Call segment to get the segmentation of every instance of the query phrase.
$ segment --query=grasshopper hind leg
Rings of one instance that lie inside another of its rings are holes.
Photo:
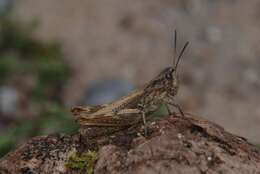
[[[144,126],[144,130],[145,138],[147,135],[148,129],[147,131],[148,128],[147,127],[146,116],[144,111],[142,111],[141,114],[142,114],[142,118]]]
[[[146,118],[146,114],[144,110],[144,108],[145,108],[143,104],[139,104],[138,106],[141,114],[144,127],[144,133],[146,138],[147,136],[148,130]]]

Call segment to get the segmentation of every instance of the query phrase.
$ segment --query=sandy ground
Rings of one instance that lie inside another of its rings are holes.
[[[112,77],[122,77],[139,86],[145,83],[159,72],[163,68],[172,64],[172,32],[175,27],[179,34],[179,50],[184,41],[189,40],[191,44],[180,65],[180,73],[182,84],[177,100],[187,111],[203,115],[211,120],[216,122],[235,134],[247,137],[251,141],[260,143],[260,111],[259,107],[260,99],[260,82],[259,78],[260,72],[259,46],[260,32],[259,16],[260,2],[256,0],[246,1],[242,0],[222,1],[196,0],[151,0],[147,1],[133,0],[85,0],[62,0],[19,0],[16,4],[14,17],[24,21],[37,20],[39,24],[36,35],[47,40],[60,40],[64,45],[63,49],[67,61],[74,71],[74,75],[70,82],[65,88],[64,99],[69,106],[73,105],[81,96],[83,91],[88,84],[97,79]]]

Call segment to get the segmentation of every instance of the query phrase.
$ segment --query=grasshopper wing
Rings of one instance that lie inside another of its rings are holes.
[[[84,115],[88,115],[92,114],[105,107],[107,106],[105,105],[100,105],[96,106],[88,106],[84,107],[78,106],[72,108],[71,111],[75,118],[77,118],[81,116],[82,114]]]
[[[119,127],[123,127],[135,124],[140,121],[140,114],[139,110],[135,109],[126,109],[122,110],[116,115],[115,116],[113,112],[108,112],[105,114],[96,115],[96,112],[105,107],[104,104],[103,106],[89,107],[74,107],[72,110],[73,115],[74,115],[76,120],[80,125],[89,126],[100,126]]]
[[[135,117],[119,117],[104,115],[105,116],[102,115],[91,118],[85,117],[80,117],[76,120],[78,121],[80,125],[89,126],[97,126],[114,127],[124,127],[132,125],[137,123],[141,119],[139,119]]]

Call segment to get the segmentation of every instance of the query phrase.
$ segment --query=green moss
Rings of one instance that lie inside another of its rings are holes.
[[[94,151],[89,151],[80,155],[76,154],[73,154],[69,159],[65,165],[68,168],[72,170],[76,170],[82,173],[91,174],[95,173],[94,172],[94,167],[97,160],[97,153]]]

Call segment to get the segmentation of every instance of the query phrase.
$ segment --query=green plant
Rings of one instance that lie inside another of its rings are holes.
[[[88,151],[80,155],[76,154],[76,153],[69,157],[69,159],[65,165],[68,168],[72,170],[76,170],[76,171],[88,174],[93,174],[94,172],[94,166],[97,160],[97,153],[94,151]]]

